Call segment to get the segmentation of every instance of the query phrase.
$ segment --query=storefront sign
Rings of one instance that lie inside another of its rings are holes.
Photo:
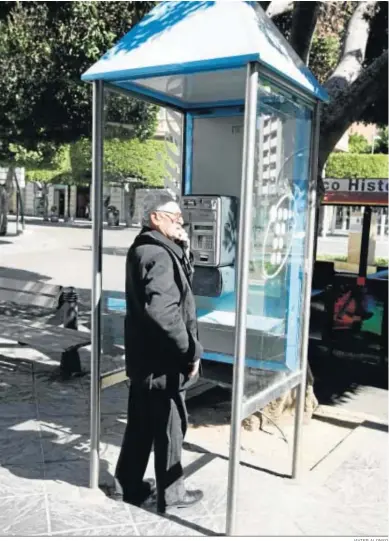
[[[324,203],[339,204],[372,205],[388,205],[388,179],[325,179],[324,184],[325,190]]]

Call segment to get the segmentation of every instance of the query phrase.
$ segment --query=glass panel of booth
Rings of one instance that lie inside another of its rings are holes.
[[[104,176],[103,195],[103,255],[102,356],[101,371],[102,375],[124,368],[125,273],[127,252],[139,231],[142,222],[144,197],[152,190],[158,189],[164,186],[174,192],[180,193],[182,181],[182,115],[168,108],[157,108],[133,97],[120,95],[106,88],[104,94],[104,161],[103,172]],[[79,159],[83,159],[90,164],[90,141],[84,141],[79,144]],[[134,121],[137,115],[144,119],[149,119],[150,130],[140,132]],[[102,409],[111,407],[105,400],[109,393],[103,393]]]
[[[293,372],[299,368],[301,360],[301,334],[303,321],[304,271],[308,214],[310,154],[313,109],[296,97],[288,95],[261,78],[258,89],[258,107],[256,133],[256,150],[253,194],[251,247],[250,256],[247,325],[245,388],[246,396],[258,391],[258,385],[263,375],[262,370]]]
[[[251,243],[247,322],[246,367],[247,382],[262,376],[264,370],[288,372],[298,370],[300,357],[304,280],[305,245],[308,213],[308,193],[313,105],[283,91],[262,79],[258,89],[258,101]],[[195,265],[194,284],[198,312],[199,332],[205,350],[204,359],[221,363],[233,363],[236,313],[236,254],[240,208],[244,114],[243,107],[215,108],[187,115],[185,140],[186,148],[184,215],[190,226]]]
[[[183,198],[184,214],[190,226],[191,241],[196,263],[194,290],[196,297],[200,339],[205,349],[204,359],[232,364],[234,352],[236,292],[235,287],[235,256],[237,244],[241,182],[244,112],[242,107],[215,108],[187,114],[185,125],[182,115],[169,109],[160,109],[157,133],[141,144],[130,118],[135,109],[144,116],[151,108],[142,102],[105,90],[104,172],[103,207],[104,218],[103,251],[104,282],[103,287],[103,372],[124,366],[123,318],[124,314],[125,256],[141,225],[142,201],[151,184],[164,185],[187,196]],[[298,368],[302,319],[303,268],[307,214],[309,162],[312,114],[312,107],[262,80],[258,90],[258,102],[250,266],[248,297],[246,365],[246,395],[258,390],[258,378],[263,377],[263,371],[293,371]],[[142,145],[146,145],[144,167],[134,161],[142,158]],[[197,205],[194,211],[192,197]]]

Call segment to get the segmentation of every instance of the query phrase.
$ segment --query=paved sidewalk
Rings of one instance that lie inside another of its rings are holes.
[[[0,535],[104,535],[115,536],[148,535],[212,535],[224,532],[228,460],[228,429],[223,411],[196,400],[190,407],[193,428],[189,429],[184,457],[189,486],[204,488],[205,500],[193,509],[163,518],[155,513],[112,502],[99,491],[93,493],[88,489],[89,463],[89,385],[87,377],[77,381],[59,382],[55,377],[59,362],[28,349],[6,348],[0,341]],[[292,426],[283,427],[288,446],[275,428],[265,426],[266,432],[243,432],[239,503],[239,528],[242,535],[344,535],[379,537],[388,534],[387,513],[387,416],[375,418],[373,414],[387,399],[387,391],[374,389],[367,393],[359,389],[338,408],[323,408],[304,430],[303,458],[305,475],[299,484],[290,480]],[[88,323],[91,274],[91,230],[85,227],[73,228],[44,226],[29,225],[24,236],[0,238],[0,266],[6,267],[11,276],[32,280],[40,279],[77,287],[83,300],[80,323]],[[111,482],[126,421],[127,388],[124,383],[102,392],[101,482]],[[135,230],[104,230],[104,289],[118,293],[124,288],[125,252],[136,234]],[[103,371],[116,367],[118,360],[106,357],[102,367]],[[89,370],[90,356],[85,348],[82,353],[84,367]],[[104,319],[104,336],[109,335],[108,323]]]
[[[0,238],[0,266],[10,262],[10,257],[21,254],[28,256],[30,253],[37,252],[44,252],[57,249],[60,246],[58,240],[50,234],[50,230],[44,231],[31,228],[27,228],[23,234],[16,236],[13,232],[6,236]]]
[[[224,533],[228,462],[226,446],[207,439],[201,429],[190,429],[183,457],[189,486],[202,488],[205,492],[205,500],[193,508],[162,517],[153,512],[110,501],[99,491],[93,492],[88,489],[89,463],[89,378],[60,383],[55,377],[57,365],[43,356],[32,363],[14,360],[2,355],[0,359],[0,536],[50,535],[69,536],[123,536],[142,535],[171,536],[214,535]],[[240,471],[239,508],[239,534],[244,535],[309,535],[381,537],[388,534],[387,507],[387,426],[381,422],[362,422],[364,418],[355,416],[349,421],[330,417],[329,410],[325,410],[321,419],[316,419],[306,426],[304,454],[305,475],[299,484],[285,477],[290,465],[290,457],[277,436],[264,435],[263,446],[257,455],[243,451]],[[111,482],[124,430],[127,395],[126,383],[102,392],[101,465],[101,482]],[[112,366],[112,360],[104,359],[104,369]],[[264,459],[273,454],[273,463]]]

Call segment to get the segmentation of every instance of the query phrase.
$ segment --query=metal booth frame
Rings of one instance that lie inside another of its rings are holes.
[[[231,421],[226,534],[231,536],[237,531],[237,506],[240,454],[240,433],[242,420],[288,390],[297,388],[296,410],[293,449],[292,478],[297,479],[301,471],[301,446],[306,383],[309,330],[309,309],[310,305],[316,211],[316,188],[318,153],[320,106],[318,101],[271,73],[257,62],[249,62],[247,66],[241,192],[240,196],[241,206],[246,211],[240,212],[239,227],[239,248],[237,260],[237,297]],[[244,402],[244,377],[246,346],[246,319],[251,222],[251,202],[254,177],[254,153],[258,98],[257,93],[258,76],[263,73],[272,82],[297,94],[301,94],[314,105],[314,110],[310,141],[310,157],[307,231],[305,241],[305,274],[302,311],[304,315],[301,327],[301,353],[299,369]],[[90,488],[97,489],[99,477],[100,405],[102,290],[102,244],[103,218],[102,213],[103,185],[104,91],[108,90],[172,108],[170,104],[151,99],[144,95],[118,88],[101,80],[94,80],[93,85],[92,189],[92,253],[93,261],[92,284],[92,329],[90,419],[91,440],[90,461]]]

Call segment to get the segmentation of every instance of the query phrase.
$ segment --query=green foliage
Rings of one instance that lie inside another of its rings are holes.
[[[49,142],[57,146],[91,134],[91,86],[80,81],[80,75],[137,22],[150,7],[151,2],[99,2],[95,1],[51,2],[30,1],[26,2],[1,2],[0,12],[0,157],[8,160],[14,157],[10,144],[19,145],[28,150],[37,151],[39,144]],[[133,135],[141,138],[149,136],[154,127],[156,108],[134,99],[123,100],[118,97],[110,101],[110,107],[120,119],[133,127]]]
[[[129,179],[136,179],[148,186],[162,186],[167,173],[166,165],[169,160],[165,141],[132,139],[111,138],[105,141],[104,148],[104,182],[122,182]],[[62,145],[49,159],[45,159],[41,153],[18,149],[18,165],[26,167],[26,180],[33,182],[46,183],[77,184],[89,184],[91,180],[91,140],[83,138],[75,143],[68,145]]]
[[[374,150],[375,153],[384,153],[388,154],[389,149],[388,140],[388,127],[384,127],[386,128],[381,129],[378,134],[378,139],[375,141]]]
[[[372,150],[369,144],[367,139],[362,135],[358,134],[353,134],[349,136],[349,152],[353,154],[363,154],[368,153]]]
[[[326,164],[326,178],[388,178],[388,155],[376,154],[372,155],[366,154],[334,153],[330,155],[330,156]]]
[[[122,182],[129,179],[136,179],[142,181],[148,186],[162,186],[167,173],[166,164],[169,159],[167,153],[165,141],[152,140],[142,141],[138,139],[124,140],[117,138],[106,140],[104,146],[104,182]],[[84,138],[71,146],[70,157],[73,177],[76,182],[90,182],[91,176],[91,141]]]
[[[9,161],[15,157],[11,145],[22,146],[25,150],[40,152],[39,145],[60,146],[91,135],[91,86],[80,81],[80,75],[91,65],[152,8],[155,2],[123,1],[107,2],[75,0],[71,2],[32,1],[26,2],[0,2],[0,157]],[[352,1],[322,2],[310,56],[310,68],[323,83],[337,63],[344,38],[345,29],[357,2]],[[113,122],[120,122],[132,127],[129,136],[144,140],[150,138],[155,127],[156,108],[137,100],[114,96],[109,98],[109,115]],[[387,47],[387,2],[381,1],[372,22],[367,54],[367,65]],[[363,115],[362,119],[384,124],[387,117],[387,80],[383,77],[382,96]],[[287,38],[290,32],[291,13],[287,13],[277,18],[277,23]]]
[[[53,144],[45,142],[46,143],[37,143],[35,150],[30,150],[18,144],[9,143],[9,150],[13,157],[13,163],[20,167],[28,167],[32,168],[37,167],[47,166],[51,167],[55,164],[62,161],[63,151]]]
[[[312,42],[309,63],[310,68],[313,70],[319,82],[323,84],[327,79],[336,66],[338,61],[341,48],[341,42],[338,36],[327,35],[321,36],[314,35]]]
[[[26,169],[26,173],[25,176],[27,181],[32,182],[40,183],[63,184],[72,184],[72,177],[71,172],[52,169],[45,169]]]
[[[72,182],[72,178],[70,156],[70,145],[63,145],[53,152],[49,159],[45,156],[43,156],[36,152],[27,152],[23,162],[21,162],[19,157],[19,165],[25,166],[26,172],[26,180],[31,182],[71,184]]]
[[[389,259],[388,258],[378,257],[375,260],[375,264],[379,266],[388,266],[389,263]]]
[[[24,167],[27,181],[43,183],[71,183],[70,145],[61,145],[58,149],[55,145],[47,144],[39,144],[36,151],[26,150],[23,146],[11,144],[10,149],[13,155],[12,161],[8,160],[0,160],[0,166],[8,166],[11,164],[16,167]]]
[[[318,261],[331,261],[346,262],[348,258],[347,256],[343,255],[335,254],[337,255],[327,254],[317,254],[316,259]]]

